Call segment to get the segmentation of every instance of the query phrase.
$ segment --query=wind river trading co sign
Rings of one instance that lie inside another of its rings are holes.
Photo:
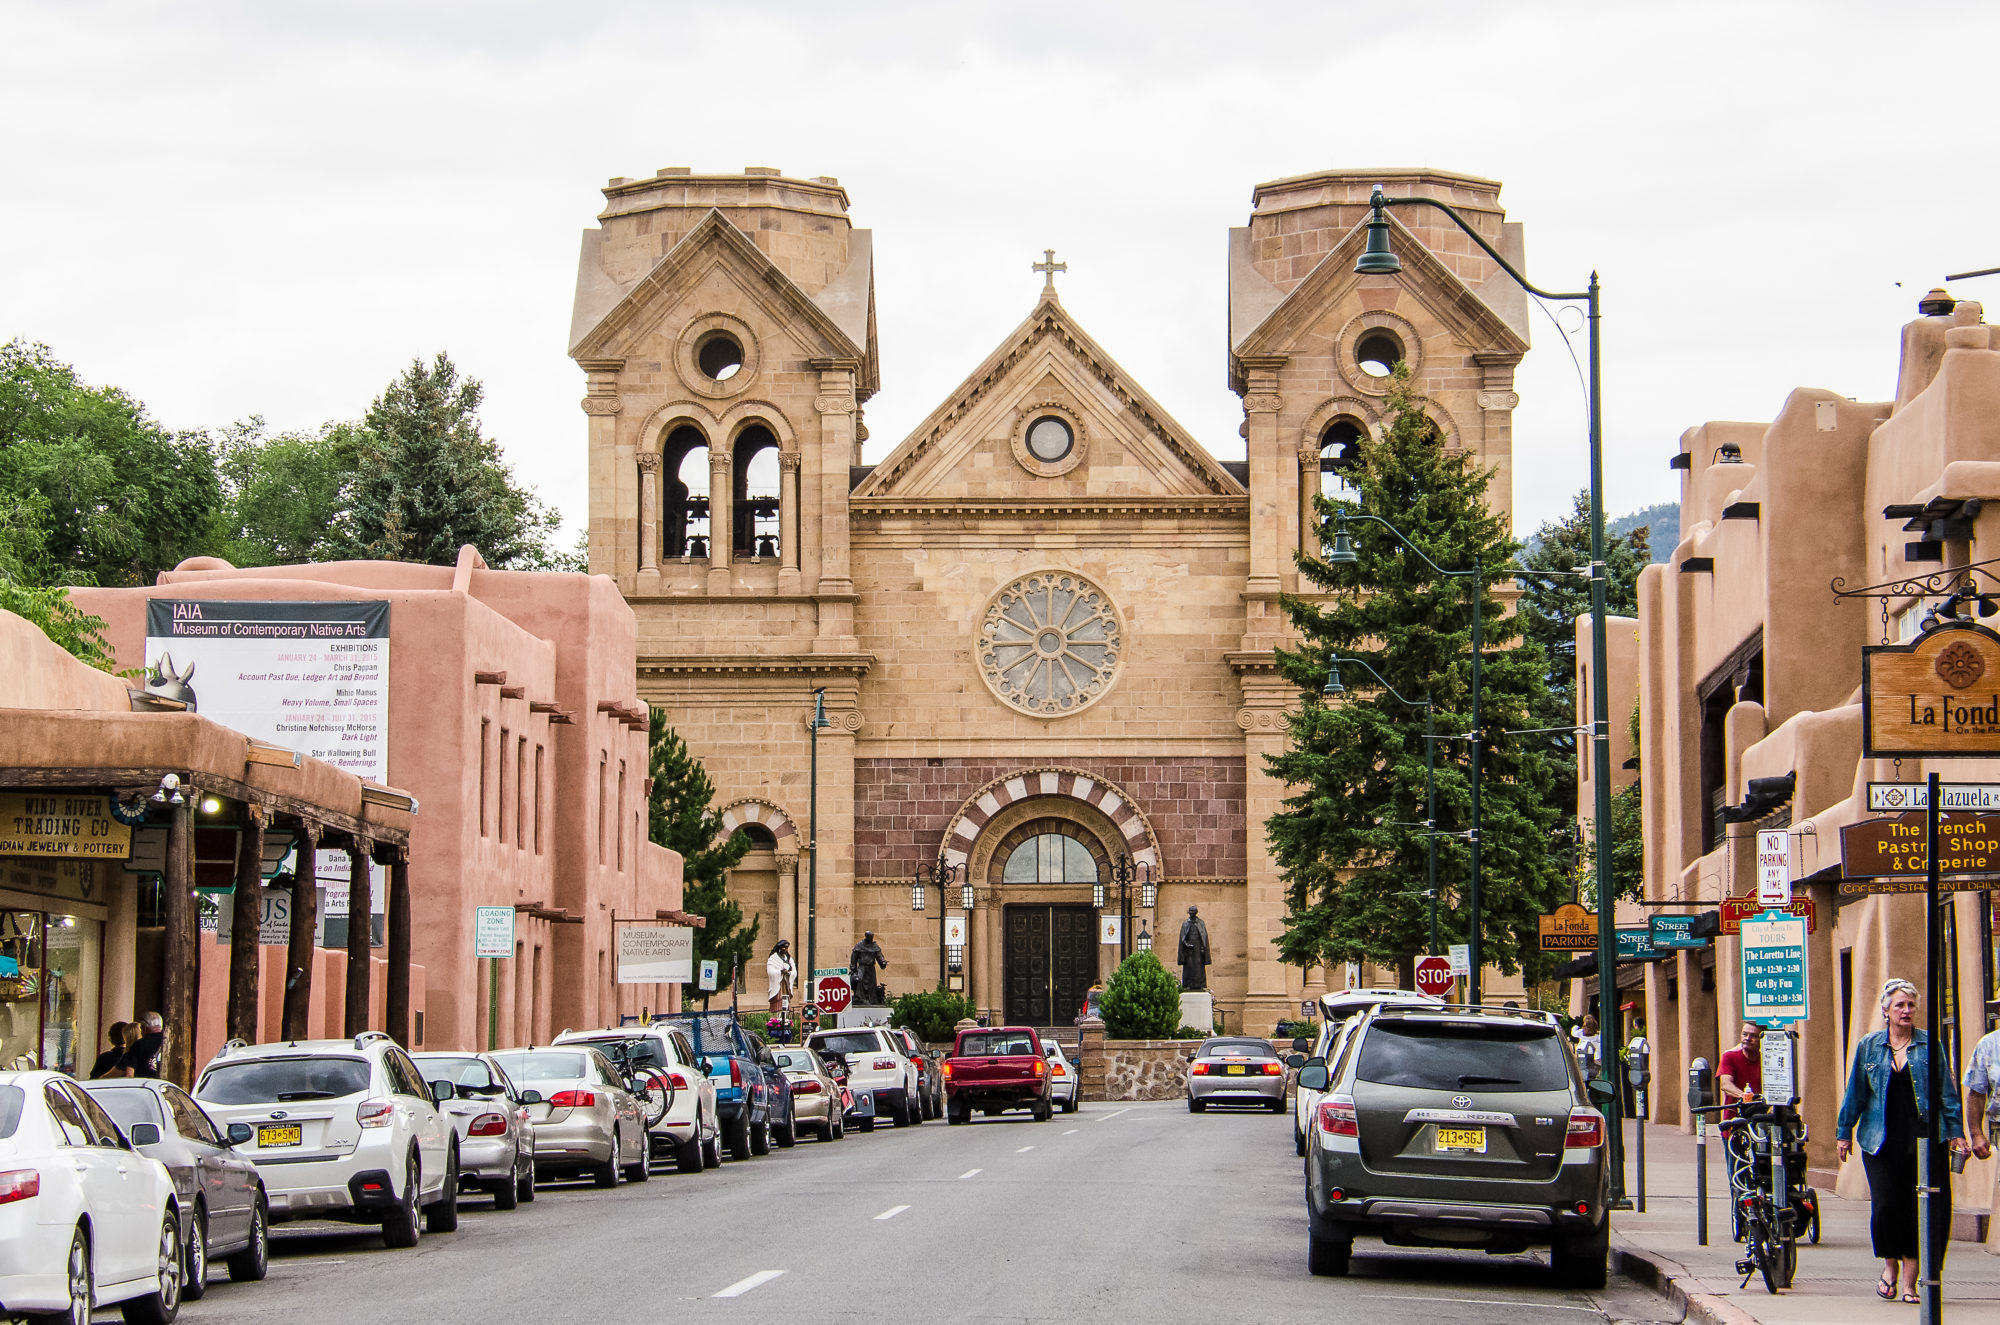
[[[2000,751],[2000,634],[1977,624],[1968,622],[1939,626],[1908,643],[1863,648],[1864,753],[1872,757],[1993,754]]]

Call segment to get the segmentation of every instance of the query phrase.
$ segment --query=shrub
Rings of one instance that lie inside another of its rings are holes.
[[[902,995],[895,1000],[892,1011],[891,1024],[914,1032],[920,1040],[930,1043],[949,1043],[955,1040],[957,1021],[977,1016],[975,1006],[962,995],[947,991],[919,991]]]
[[[1105,988],[1100,1002],[1109,1039],[1149,1039],[1173,1037],[1180,1024],[1180,990],[1178,980],[1164,967],[1150,950],[1136,952],[1122,963]]]

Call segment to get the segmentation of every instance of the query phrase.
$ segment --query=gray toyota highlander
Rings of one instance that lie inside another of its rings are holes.
[[[1307,1128],[1306,1194],[1309,1226],[1308,1268],[1315,1275],[1345,1275],[1356,1236],[1376,1236],[1387,1245],[1475,1249],[1502,1255],[1547,1245],[1557,1277],[1574,1287],[1597,1288],[1605,1283],[1608,1242],[1605,1118],[1590,1102],[1566,1039],[1550,1015],[1516,1010],[1391,1004],[1367,1010],[1332,1064],[1309,1060],[1300,1071],[1300,1087],[1325,1091]]]

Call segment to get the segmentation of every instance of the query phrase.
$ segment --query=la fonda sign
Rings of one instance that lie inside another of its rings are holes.
[[[1864,753],[1871,757],[1990,754],[2000,750],[2000,634],[1970,621],[1940,625],[1906,644],[1876,646],[1863,649]]]

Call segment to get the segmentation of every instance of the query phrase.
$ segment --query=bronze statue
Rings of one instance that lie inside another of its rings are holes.
[[[875,974],[876,966],[886,970],[888,963],[872,931],[865,931],[863,940],[854,946],[850,954],[850,979],[852,983],[854,1004],[861,1006],[882,1006],[886,1001],[886,995]]]
[[[1197,907],[1190,905],[1187,911],[1188,919],[1184,922],[1180,932],[1178,958],[1181,969],[1181,986],[1183,990],[1196,991],[1206,989],[1206,969],[1211,961],[1209,937],[1205,924],[1199,917]]]

